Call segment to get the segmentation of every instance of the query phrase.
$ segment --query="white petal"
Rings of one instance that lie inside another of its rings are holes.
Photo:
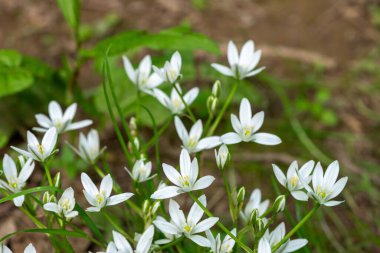
[[[239,143],[243,140],[241,138],[237,133],[231,132],[232,133],[228,133],[221,136],[221,141],[225,144],[229,145],[230,144],[234,144]]]
[[[325,203],[323,203],[323,205],[331,207],[334,206],[338,205],[344,202],[345,201],[329,201]]]
[[[74,117],[77,109],[77,105],[78,104],[74,103],[73,104],[69,106],[66,110],[63,115],[63,122],[71,121]]]
[[[181,56],[179,52],[177,51],[172,55],[170,63],[173,67],[175,66],[177,70],[180,70],[182,63]]]
[[[308,242],[308,240],[304,239],[294,239],[296,240],[291,240],[287,243],[285,249],[284,247],[283,252],[292,252],[296,251],[301,248],[305,246]]]
[[[192,235],[188,237],[188,238],[198,245],[202,247],[210,247],[210,241],[206,238],[202,236],[198,235]]]
[[[97,188],[93,182],[87,174],[83,172],[82,174],[81,172],[81,181],[84,188],[86,192],[92,195],[97,195],[95,194],[99,193],[99,192]]]
[[[266,133],[255,133],[251,138],[252,141],[258,143],[258,144],[267,145],[277,145],[281,143],[281,139],[277,136],[272,134]]]
[[[264,120],[265,114],[262,110],[261,112],[256,113],[251,120],[251,124],[253,127],[252,133],[253,132],[255,132],[259,130],[263,124]]]
[[[123,235],[116,231],[112,231],[114,242],[118,251],[128,253],[133,253],[133,250],[131,246],[127,240]]]
[[[80,121],[72,123],[66,127],[65,131],[67,131],[79,129],[84,128],[92,124],[94,122],[91,120],[83,120],[81,121]]]
[[[175,126],[177,133],[179,137],[183,143],[188,143],[189,139],[189,136],[187,131],[184,125],[178,116],[176,116],[174,120],[175,124]]]
[[[110,195],[112,191],[113,185],[113,181],[110,175],[111,174],[107,174],[102,180],[100,186],[99,191],[104,194],[104,195],[107,199]]]
[[[327,188],[327,189],[331,189],[336,181],[339,173],[339,165],[338,161],[333,161],[328,167],[324,175],[323,184],[323,186]]]
[[[337,181],[332,190],[332,192],[330,196],[328,196],[328,199],[331,199],[339,195],[343,190],[348,180],[348,177],[344,177]]]
[[[178,232],[177,228],[172,223],[162,220],[158,220],[156,219],[153,223],[158,229],[164,233],[166,233],[172,235],[176,235]]]
[[[180,188],[175,186],[167,186],[158,190],[151,195],[151,198],[154,199],[166,199],[171,198],[178,195],[182,193],[180,190]]]
[[[48,109],[50,118],[53,120],[56,119],[62,119],[63,115],[62,110],[59,104],[55,101],[51,101],[49,104]]]
[[[133,196],[135,194],[131,193],[123,193],[121,194],[115,195],[110,197],[109,200],[108,200],[106,205],[109,206],[115,205],[123,202],[127,200]]]
[[[253,57],[254,48],[254,44],[252,40],[249,40],[244,44],[240,53],[239,64],[240,65],[247,66],[250,62]]]
[[[316,191],[318,187],[318,186],[322,186],[323,182],[323,170],[321,166],[320,162],[318,162],[314,170],[312,178],[312,183],[314,191]]]
[[[24,253],[36,253],[36,250],[34,246],[30,243],[26,248],[25,247]]]
[[[168,179],[174,184],[180,187],[182,186],[180,181],[178,180],[181,178],[182,178],[179,172],[173,167],[169,165],[164,163],[162,166],[164,172]]]
[[[261,238],[263,239],[260,239],[258,247],[258,252],[261,253],[272,253],[270,244],[269,243],[267,239],[265,238]]]
[[[308,200],[308,196],[305,192],[301,191],[292,191],[291,194],[294,198],[300,201],[306,201]]]
[[[243,98],[240,104],[239,114],[239,118],[242,125],[243,126],[250,126],[251,121],[252,117],[252,113],[251,106],[248,100],[249,99]]]
[[[30,158],[35,159],[35,156],[28,152],[19,148],[12,146],[11,147],[12,149],[24,156]]]
[[[200,206],[195,202],[192,206],[189,212],[188,216],[188,220],[193,224],[197,224],[203,216],[204,212]],[[208,205],[207,204],[205,195],[202,195],[202,196],[198,198],[202,204],[204,206]]]
[[[18,179],[22,182],[26,182],[29,178],[34,170],[35,165],[32,159],[28,159],[28,160],[24,166],[22,168],[19,174],[19,175]]]
[[[179,205],[175,200],[170,199],[169,204],[169,212],[172,222],[178,227],[180,227],[186,222],[185,217],[182,210],[180,210],[180,206]]]
[[[191,89],[183,96],[184,100],[188,106],[191,105],[198,95],[199,93],[199,88],[195,87]]]
[[[42,145],[45,149],[45,152],[48,154],[46,155],[50,155],[54,148],[56,144],[57,140],[57,131],[55,127],[52,127],[46,132],[42,140]]]
[[[212,67],[222,74],[228,76],[234,76],[234,75],[230,68],[227,67],[216,63],[211,64]]]
[[[19,196],[13,199],[14,204],[16,204],[14,205],[18,207],[22,206],[23,203],[25,198],[24,195],[20,195],[22,196]]]
[[[228,46],[227,55],[228,61],[231,66],[238,64],[239,60],[238,51],[235,44],[231,41],[229,41]]]
[[[151,246],[154,234],[154,228],[151,224],[142,235],[137,244],[135,253],[136,252],[141,253],[148,253],[149,250]]]
[[[274,173],[278,181],[281,185],[285,187],[286,182],[286,178],[284,174],[278,166],[274,164],[272,164],[273,170]]]
[[[191,172],[191,161],[190,156],[187,150],[183,149],[181,150],[180,159],[180,167],[181,175],[184,176],[190,176]]]
[[[221,140],[220,137],[216,136],[210,136],[212,137],[207,137],[200,140],[197,146],[197,150],[202,150],[211,149],[220,145],[221,144]]]
[[[58,205],[55,203],[52,202],[44,204],[43,208],[47,211],[50,211],[55,213],[59,213]]]
[[[36,115],[35,116],[36,120],[39,125],[44,128],[50,128],[50,127],[52,124],[51,120],[45,115],[43,114],[38,114]]]
[[[122,59],[123,57],[124,68],[128,76],[131,81],[131,82],[136,83],[136,74],[134,69],[132,65],[127,56],[123,56]]]
[[[209,229],[215,225],[219,220],[219,218],[215,217],[210,217],[212,218],[208,218],[202,221],[195,226],[192,232],[193,233],[198,233],[203,232]]]
[[[14,180],[18,177],[17,172],[16,164],[15,163],[11,157],[9,155],[5,154],[3,160],[3,171],[6,178],[8,182],[10,182]]]
[[[35,146],[39,145],[39,142],[35,135],[32,132],[28,131],[27,132],[27,141],[29,145]]]
[[[241,133],[242,131],[242,127],[240,122],[236,115],[232,114],[231,115],[231,123],[233,128],[236,133]]]
[[[78,211],[72,211],[70,212],[65,214],[65,217],[69,219],[71,219],[77,216],[78,216],[79,212],[78,214]]]
[[[193,190],[197,190],[204,189],[210,186],[215,179],[213,176],[205,176],[203,177],[198,180],[197,180],[192,189]]]
[[[101,208],[99,207],[94,207],[96,206],[92,207],[89,207],[85,210],[88,212],[100,212]]]
[[[189,136],[190,138],[194,138],[198,140],[201,136],[203,131],[203,127],[202,122],[201,120],[198,120],[192,127],[190,131]]]

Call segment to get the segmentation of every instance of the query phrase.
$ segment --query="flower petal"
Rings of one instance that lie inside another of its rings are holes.
[[[154,192],[151,196],[152,199],[166,199],[171,198],[178,195],[182,193],[180,190],[180,188],[176,186],[166,186]]]
[[[205,176],[203,177],[198,180],[197,180],[192,189],[193,190],[197,190],[204,189],[208,187],[212,184],[215,179],[213,176]]]
[[[277,145],[281,143],[281,139],[277,136],[272,134],[266,133],[257,133],[253,135],[252,134],[251,141],[255,142],[259,144],[266,145]]]
[[[231,69],[223,65],[215,63],[214,63],[210,65],[212,66],[212,67],[222,74],[226,76],[234,76],[234,74],[231,70]]]
[[[234,144],[239,143],[243,140],[241,138],[237,133],[231,132],[232,133],[228,133],[221,136],[221,141],[225,144],[229,145],[230,144]]]
[[[115,205],[123,202],[127,200],[133,196],[135,194],[131,193],[121,193],[123,194],[118,194],[110,197],[108,200],[106,205],[109,206]]]

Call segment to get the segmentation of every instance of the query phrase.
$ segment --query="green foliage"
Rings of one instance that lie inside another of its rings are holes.
[[[68,25],[74,30],[75,30],[79,27],[80,11],[80,1],[78,0],[57,0],[58,5]]]
[[[192,32],[189,26],[182,25],[182,26],[164,30],[156,34],[149,33],[144,31],[133,31],[123,32],[110,37],[98,43],[94,48],[90,49],[82,50],[81,54],[85,57],[102,57],[107,48],[111,47],[109,51],[109,56],[121,55],[131,50],[144,47],[159,50],[203,50],[212,53],[217,54],[219,53],[219,49],[215,42],[206,37],[205,35]]]

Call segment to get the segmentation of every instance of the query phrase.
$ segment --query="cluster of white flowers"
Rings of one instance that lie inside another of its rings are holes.
[[[208,133],[209,122],[203,127],[202,120],[190,115],[194,125],[188,131],[181,117],[188,112],[190,106],[198,96],[200,90],[196,87],[183,94],[180,84],[182,60],[179,52],[175,52],[169,61],[161,68],[152,65],[151,57],[146,55],[135,70],[127,56],[123,57],[126,74],[139,91],[154,97],[173,114],[175,128],[182,145],[179,161],[179,169],[163,162],[162,169],[170,184],[161,183],[145,197],[141,215],[144,219],[144,230],[142,234],[135,237],[132,248],[129,234],[120,230],[112,232],[113,240],[104,246],[107,253],[146,253],[168,247],[185,238],[215,253],[230,253],[236,245],[251,253],[282,253],[293,252],[305,246],[309,242],[305,239],[290,239],[292,234],[286,234],[284,222],[279,224],[271,233],[269,229],[278,214],[286,208],[286,195],[279,195],[271,206],[269,199],[263,200],[261,189],[254,189],[248,201],[244,204],[245,188],[240,188],[233,197],[230,191],[230,185],[225,182],[234,227],[226,228],[207,208],[206,196],[199,192],[209,187],[215,180],[214,176],[208,175],[201,176],[199,162],[200,152],[215,148],[215,156],[217,167],[222,171],[224,180],[224,171],[230,167],[231,156],[227,146],[244,142],[253,142],[264,145],[276,145],[281,143],[281,139],[274,134],[259,132],[264,122],[264,112],[252,113],[251,105],[247,98],[243,98],[240,103],[239,117],[231,113],[231,123],[233,131],[217,136]],[[0,187],[8,194],[16,194],[12,201],[17,207],[30,200],[20,193],[24,188],[35,167],[35,161],[42,164],[49,179],[48,162],[58,150],[57,145],[59,135],[67,131],[86,127],[92,124],[91,119],[72,123],[77,107],[74,103],[63,112],[61,106],[53,100],[49,105],[49,117],[42,114],[36,114],[37,123],[41,126],[32,129],[44,133],[41,143],[32,132],[27,131],[27,150],[11,147],[21,154],[18,166],[7,153],[2,161],[5,180],[0,180]],[[277,165],[273,165],[273,171],[278,181],[296,200],[303,201],[313,200],[317,208],[321,205],[330,206],[339,205],[342,201],[332,200],[341,193],[347,182],[347,176],[337,181],[340,166],[337,161],[330,164],[324,174],[321,164],[310,160],[299,169],[296,160],[289,167],[286,176]],[[79,157],[95,168],[102,179],[98,188],[87,173],[80,173],[84,196],[90,206],[85,210],[89,212],[103,212],[104,207],[124,203],[135,194],[122,191],[109,174],[105,175],[96,165],[104,150],[101,146],[98,132],[92,128],[87,135],[80,133],[78,148],[70,145]],[[219,64],[211,64],[220,73],[240,80],[257,74],[265,68],[256,68],[261,56],[261,50],[255,51],[253,41],[247,41],[239,54],[234,42],[228,44],[228,54],[229,68]],[[46,191],[42,206],[47,213],[69,222],[80,214],[74,195],[74,188],[68,187],[63,192],[58,201],[54,193]],[[141,184],[154,185],[153,178],[160,173],[153,174],[152,162],[148,160],[144,154],[136,154],[129,163],[131,170],[126,169],[136,187],[142,186],[144,192],[148,190]],[[239,240],[242,231],[238,231],[238,220],[239,215],[245,227],[251,227],[255,233],[256,249],[252,250]],[[174,198],[182,194],[190,196],[194,201],[187,216]],[[210,115],[215,111],[221,83],[217,82],[213,87],[209,111]],[[164,199],[169,199],[168,213],[170,219],[166,220],[166,215],[156,215],[159,206]],[[165,82],[173,86],[170,97],[158,87]],[[223,240],[220,233],[215,236],[211,228],[217,224],[226,234]],[[153,242],[156,228],[164,236]],[[24,252],[29,253],[36,252],[33,246],[29,245]],[[11,252],[6,246],[0,245],[1,252]],[[60,187],[59,182],[49,182],[51,187]],[[138,128],[134,121],[133,132]],[[202,220],[204,213],[209,217]],[[114,189],[118,194],[111,194]],[[149,208],[151,202],[155,203]]]

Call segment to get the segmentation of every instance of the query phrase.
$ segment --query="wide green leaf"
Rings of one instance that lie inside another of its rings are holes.
[[[173,50],[203,50],[215,54],[219,54],[219,49],[216,43],[207,37],[205,35],[193,32],[189,29],[185,29],[182,27],[171,28],[173,29],[164,30],[156,34],[143,31],[131,31],[119,33],[100,42],[92,49],[84,50],[81,52],[84,57],[102,57],[105,51],[110,47],[109,56],[114,56],[123,54],[128,51],[142,47],[145,47],[157,50],[162,50],[166,49]]]
[[[58,5],[60,9],[63,14],[66,21],[71,28],[75,30],[77,29],[79,25],[80,9],[80,4],[79,0],[57,0]]]
[[[29,87],[33,84],[34,80],[33,75],[28,71],[19,67],[0,67],[0,97],[16,93],[21,91]]]
[[[4,50],[0,50],[0,66],[15,67],[19,66],[21,62],[22,58],[22,55],[18,52],[13,50],[7,49],[2,49]]]

